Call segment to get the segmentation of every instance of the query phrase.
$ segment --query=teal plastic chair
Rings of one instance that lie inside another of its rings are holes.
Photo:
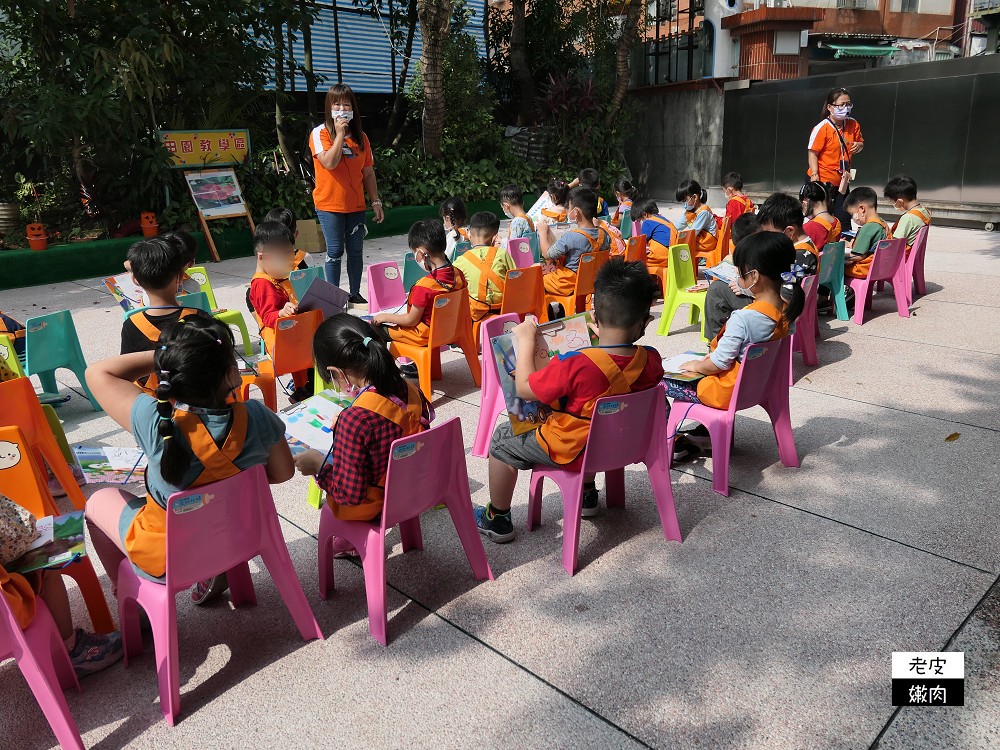
[[[230,327],[235,327],[239,330],[245,355],[250,356],[252,351],[249,331],[242,313],[238,310],[220,310],[215,296],[207,270],[202,266],[193,266],[188,270],[187,275],[199,284],[200,292],[206,294],[209,307],[208,312],[221,322]],[[205,309],[198,305],[188,303],[188,306],[198,307],[200,309]],[[190,295],[182,295],[186,297]]]
[[[849,317],[846,301],[844,273],[845,267],[845,242],[841,241],[826,244],[821,252],[819,262],[819,284],[823,285],[830,289],[837,320],[848,321]]]
[[[408,252],[404,255],[403,268],[403,285],[408,295],[410,290],[419,279],[429,274],[415,261],[415,257],[413,252]]]
[[[31,318],[26,323],[26,351],[24,370],[27,376],[36,375],[41,382],[44,394],[58,396],[59,391],[54,372],[59,368],[69,369],[76,375],[83,390],[95,411],[102,411],[101,407],[93,396],[85,380],[86,365],[73,319],[69,311],[59,311]]]
[[[324,270],[324,266],[317,266],[294,270],[289,275],[289,280],[298,299],[302,298],[308,290],[313,281],[317,278],[325,279]]]
[[[622,211],[620,227],[622,238],[627,241],[632,236],[633,230],[633,224],[630,213],[630,209],[626,209]]]
[[[540,240],[537,231],[533,231],[525,235],[529,240],[535,263],[540,263],[541,261]]]
[[[701,340],[707,342],[704,331],[705,319],[704,314],[706,291],[690,292],[686,290],[697,283],[691,259],[691,254],[688,244],[674,245],[669,248],[670,257],[666,274],[663,309],[657,331],[658,335],[669,335],[670,325],[679,307],[686,304],[690,305],[690,324],[698,323],[699,313],[701,318]]]
[[[472,248],[472,243],[466,240],[463,240],[456,242],[448,256],[452,262],[456,259],[460,257],[466,252]]]

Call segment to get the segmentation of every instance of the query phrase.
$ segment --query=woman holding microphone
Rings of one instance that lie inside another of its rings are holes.
[[[850,94],[845,88],[834,88],[829,93],[823,111],[824,119],[813,128],[808,145],[808,181],[828,182],[835,194],[833,213],[845,228],[851,227],[851,217],[843,208],[844,200],[849,189],[852,158],[863,149],[864,143],[859,123],[850,116],[853,106]]]

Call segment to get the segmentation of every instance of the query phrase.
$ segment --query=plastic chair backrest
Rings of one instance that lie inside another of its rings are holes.
[[[600,252],[589,252],[581,255],[579,261],[574,296],[578,297],[593,294],[594,290],[594,285],[597,273],[605,259]],[[603,253],[604,257],[609,254]]]
[[[427,271],[425,270],[417,263],[413,252],[410,251],[404,254],[403,265],[403,273],[402,278],[404,290],[407,294],[417,281],[421,278],[428,275]]]
[[[507,272],[504,291],[501,306],[501,315],[514,313],[522,317],[530,313],[541,319],[543,315],[545,306],[544,299],[545,295],[541,267],[531,265]]]
[[[927,241],[930,225],[924,225],[918,231],[916,235],[908,257],[909,263],[920,262],[925,254]]]
[[[395,308],[399,306],[405,302],[407,293],[397,265],[393,260],[368,266],[367,272],[369,307],[369,312],[374,313]]]
[[[791,340],[789,336],[781,339],[751,345],[742,358],[729,409],[733,413],[760,404],[774,388],[789,388],[789,383]]]
[[[460,326],[465,322],[471,323],[471,317],[467,315],[467,321],[463,321],[462,314],[462,297],[467,294],[467,289],[462,289],[435,296],[432,301],[433,307],[431,318],[428,345],[432,349],[456,342],[460,334]]]
[[[0,486],[5,494],[18,505],[26,509],[38,518],[57,513],[57,508],[47,486],[47,478],[35,461],[30,445],[21,429],[16,426],[0,426]]]
[[[168,499],[166,526],[166,576],[168,588],[173,591],[183,589],[206,577],[209,571],[223,572],[255,556],[261,548],[261,508],[271,496],[263,465],[257,465],[226,479],[172,494]]]
[[[629,237],[626,248],[625,259],[627,262],[636,261],[645,261],[647,253],[647,236],[640,234]]]
[[[472,243],[466,240],[462,240],[455,243],[452,256],[453,258],[457,258],[472,248]]]
[[[275,375],[289,374],[313,368],[312,343],[316,330],[323,321],[323,312],[319,310],[313,310],[277,320],[275,327],[275,342],[272,357]]]
[[[16,352],[14,338],[5,334],[0,334],[0,358],[18,378],[26,376]]]
[[[673,283],[673,289],[680,292],[694,285],[696,281],[692,260],[692,254],[688,244],[676,244],[669,248],[668,280]]]
[[[842,241],[825,244],[821,251],[819,259],[819,284],[825,284],[838,278],[843,279],[846,244]]]
[[[665,404],[665,386],[659,382],[655,387],[634,393],[605,397],[598,400],[595,406],[583,460],[583,471],[589,473],[615,469],[643,461],[649,453],[656,427],[666,425]]]
[[[630,212],[630,209],[624,209],[622,212],[620,227],[622,238],[626,240],[630,239],[633,235],[633,224]]]
[[[689,248],[693,247],[697,247],[697,230],[687,230],[683,232],[680,232],[676,244],[680,245],[681,244],[688,245]]]
[[[18,426],[30,445],[39,443],[39,434],[52,433],[31,381],[27,378],[19,378],[14,380],[0,383],[0,401],[3,405],[3,422],[5,426],[10,425]]]
[[[450,494],[457,488],[468,488],[467,467],[460,420],[454,417],[423,432],[396,440],[392,443],[385,483],[385,498],[381,524],[384,531],[402,522],[415,517],[438,504],[441,498]],[[414,494],[414,487],[433,487],[436,491]]]
[[[876,246],[868,278],[873,281],[890,279],[894,277],[904,259],[905,251],[905,238],[901,238],[882,240]]]
[[[193,308],[198,309],[210,314],[212,313],[213,308],[207,293],[203,291],[177,296],[178,305],[182,307]]]
[[[526,236],[531,245],[531,248],[535,263],[540,263],[541,261],[540,240],[537,231],[531,231]]]
[[[297,299],[301,300],[309,288],[315,278],[325,278],[323,265],[290,271],[289,278]]]
[[[59,311],[31,318],[26,321],[26,353],[24,370],[28,373],[35,373],[48,371],[85,361],[72,317],[69,311]]]
[[[199,285],[201,291],[207,295],[208,302],[212,310],[218,309],[218,305],[207,270],[202,266],[193,266],[187,270],[187,275]]]
[[[483,351],[482,386],[482,401],[485,405],[488,396],[500,388],[499,377],[496,360],[492,350],[491,339],[498,337],[510,331],[516,325],[523,319],[515,313],[506,313],[491,317],[483,321],[480,328],[480,339],[482,343]]]
[[[535,261],[531,246],[530,240],[524,237],[507,239],[507,249],[514,261],[517,268],[525,268],[534,265]]]
[[[718,228],[717,235],[717,240],[716,251],[720,260],[729,254],[729,245],[731,230],[729,217],[725,217]]]

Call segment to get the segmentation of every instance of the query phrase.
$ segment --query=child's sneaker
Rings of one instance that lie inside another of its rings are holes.
[[[419,376],[417,367],[415,363],[410,362],[399,366],[401,373],[404,377],[416,379]]]
[[[81,678],[102,670],[120,660],[123,655],[121,636],[117,631],[104,635],[90,633],[78,628],[76,632],[76,642],[73,649],[69,653],[70,659],[77,677]]]
[[[711,455],[712,447],[711,437],[707,428],[703,424],[699,424],[688,430],[681,430],[678,434],[693,444],[703,453],[707,455]]]
[[[213,578],[197,582],[191,589],[191,595],[192,601],[195,605],[200,606],[204,605],[219,597],[223,593],[229,589],[227,576],[223,573]]]
[[[593,517],[599,515],[601,511],[599,500],[598,490],[594,487],[584,488],[582,499],[581,516],[585,518]]]
[[[86,478],[81,466],[75,462],[70,465],[70,467],[74,478],[77,482],[79,486],[83,487],[86,483]]]
[[[672,461],[676,462],[680,462],[694,459],[701,454],[701,450],[690,439],[680,434],[674,441]]]
[[[332,543],[333,559],[355,558],[359,557],[359,554],[354,546],[346,538],[335,536]]]
[[[67,493],[56,476],[50,471],[48,471],[48,479],[47,483],[49,491],[53,498],[56,499],[67,497]]]
[[[515,537],[510,510],[505,513],[497,513],[488,503],[486,507],[478,506],[474,508],[477,526],[480,533],[497,543],[506,543],[512,541]]]

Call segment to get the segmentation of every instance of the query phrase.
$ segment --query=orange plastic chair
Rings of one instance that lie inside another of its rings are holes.
[[[15,426],[0,427],[0,486],[8,497],[38,518],[62,514],[48,489],[47,476],[35,459],[29,443],[21,429]],[[116,630],[98,578],[89,559],[81,558],[76,562],[61,569],[62,574],[74,579],[83,597],[95,631],[101,633],[108,633]]]
[[[729,248],[731,233],[730,219],[727,217],[723,219],[718,232],[716,248],[706,259],[707,267],[710,268],[719,264],[725,256],[729,254]]]
[[[645,265],[647,254],[647,236],[640,234],[634,235],[628,239],[626,247],[625,262],[642,261]]]
[[[75,507],[83,510],[86,500],[49,425],[31,382],[27,377],[0,383],[0,401],[3,405],[3,418],[5,424],[19,427],[23,434],[37,464],[42,467],[43,462],[49,466]]]
[[[396,357],[404,356],[412,360],[417,367],[420,389],[428,401],[432,400],[432,380],[442,378],[440,348],[454,342],[461,347],[467,360],[475,385],[481,387],[481,367],[473,335],[467,288],[455,291],[439,295],[434,298],[428,341],[424,347],[392,341],[390,345],[390,352]]]
[[[574,294],[565,296],[553,295],[546,292],[545,297],[545,304],[556,303],[561,305],[567,317],[585,310],[587,298],[593,294],[597,272],[605,259],[598,257],[602,254],[593,252],[581,254],[578,268]]]
[[[306,384],[307,374],[313,367],[312,343],[316,330],[323,321],[323,313],[319,310],[313,310],[277,320],[273,336],[267,334],[266,341],[271,359],[260,363],[258,379],[269,375],[275,379],[283,375],[292,374],[296,387]]]
[[[533,314],[541,322],[547,321],[547,307],[545,303],[545,293],[542,279],[543,275],[541,266],[532,266],[507,272],[505,291],[502,302],[500,315],[515,313],[523,320],[526,314]]]

